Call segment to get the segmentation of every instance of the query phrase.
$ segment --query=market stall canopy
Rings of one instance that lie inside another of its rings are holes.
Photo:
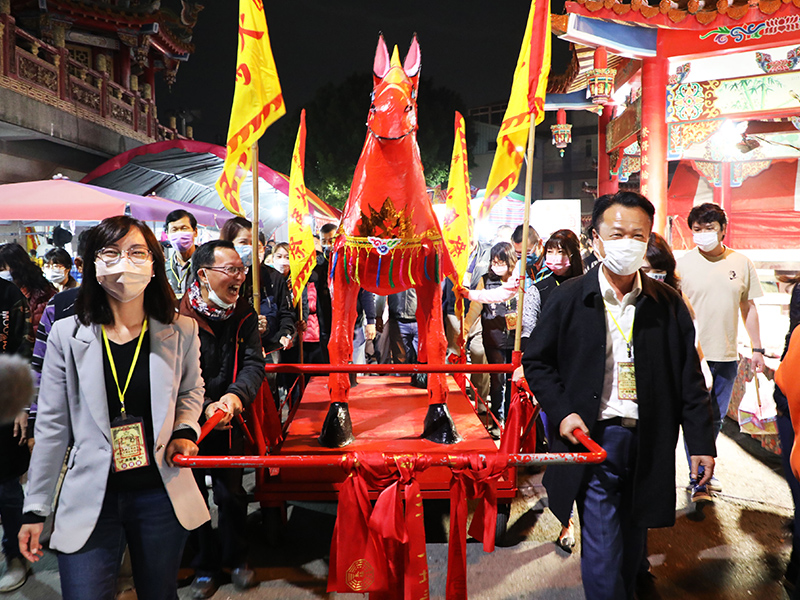
[[[112,158],[87,175],[82,181],[115,190],[145,195],[152,194],[193,205],[222,209],[223,205],[215,187],[227,152],[224,147],[191,140],[170,140],[141,146]],[[259,170],[259,216],[265,233],[270,234],[288,218],[289,178],[260,163]],[[309,191],[309,203],[313,217],[319,222],[337,222],[341,212],[330,206]],[[241,203],[249,218],[252,214],[252,176],[249,172],[241,187]]]
[[[170,212],[177,209],[190,209],[202,226],[220,227],[230,215],[225,211],[202,207],[196,207],[158,197],[146,197],[63,179],[52,179],[0,185],[0,221],[99,221],[111,216],[127,214],[143,221],[163,221]]]
[[[797,159],[744,163],[739,172],[741,176],[730,189],[731,205],[727,215],[729,221],[725,244],[736,249],[800,249],[800,174]],[[688,226],[686,219],[693,206],[708,202],[714,202],[714,183],[707,178],[715,172],[699,161],[681,161],[672,179],[668,194],[668,214],[673,217],[672,226],[672,246],[677,250],[694,248],[691,231]]]

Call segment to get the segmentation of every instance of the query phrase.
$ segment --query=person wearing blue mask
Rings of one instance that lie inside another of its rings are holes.
[[[259,328],[265,352],[270,353],[280,349],[287,349],[291,347],[295,329],[295,313],[292,308],[289,291],[285,278],[273,268],[260,265],[259,275],[260,297]],[[232,242],[245,267],[251,267],[253,263],[252,248],[252,224],[248,220],[241,217],[235,217],[226,221],[220,232],[220,239]],[[242,289],[242,295],[252,300],[252,275],[248,274]]]
[[[527,259],[525,264],[526,280],[525,289],[527,290],[533,284],[553,274],[544,263],[544,258],[543,243],[540,237],[534,228],[529,225],[529,232],[527,250]],[[512,235],[512,243],[516,252],[518,261],[521,265],[522,251],[523,225],[519,225],[514,231]]]
[[[179,209],[168,214],[165,220],[165,228],[170,245],[173,249],[168,258],[166,268],[168,280],[177,298],[181,299],[190,286],[194,279],[191,259],[196,249],[197,229],[196,217],[187,211]]]

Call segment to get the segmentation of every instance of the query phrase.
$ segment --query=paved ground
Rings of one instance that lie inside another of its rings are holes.
[[[728,422],[719,442],[718,474],[725,490],[702,512],[695,511],[682,488],[686,469],[682,446],[676,453],[678,476],[677,524],[674,528],[650,531],[649,552],[655,578],[652,590],[642,595],[642,600],[782,600],[787,597],[779,581],[788,556],[790,541],[785,525],[791,513],[791,498],[778,461],[738,434],[734,423]],[[578,552],[569,555],[552,544],[560,528],[547,507],[540,474],[521,476],[519,497],[515,501],[504,546],[487,555],[477,543],[468,544],[468,586],[470,599],[583,600]],[[265,525],[252,504],[253,563],[262,584],[247,593],[237,593],[229,583],[221,588],[215,599],[265,599],[366,598],[357,594],[326,594],[327,554],[335,516],[299,506],[292,507],[286,529],[279,534]],[[435,503],[425,507],[432,598],[443,598],[446,573],[446,504]],[[34,568],[34,577],[16,593],[4,595],[8,600],[35,599],[56,600],[60,599],[56,560],[49,552]],[[191,598],[187,587],[180,590],[181,600]]]

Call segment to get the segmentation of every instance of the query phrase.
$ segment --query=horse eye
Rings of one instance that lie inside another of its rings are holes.
[[[412,106],[410,104],[405,107],[405,112],[411,112],[412,108]]]

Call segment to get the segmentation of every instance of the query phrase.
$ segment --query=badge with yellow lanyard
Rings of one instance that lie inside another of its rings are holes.
[[[112,461],[113,472],[121,472],[148,466],[149,462],[146,449],[146,442],[142,418],[127,415],[125,407],[125,396],[138,360],[147,326],[147,319],[145,319],[142,328],[132,362],[127,377],[124,388],[121,389],[114,359],[111,350],[105,327],[102,327],[103,338],[111,370],[118,392],[121,408],[121,414],[111,423]]]
[[[608,313],[626,344],[628,361],[617,363],[617,380],[618,384],[617,395],[620,400],[637,400],[635,370],[632,353],[633,320],[631,323],[631,327],[627,337],[609,308],[607,303],[604,298],[604,302]]]

